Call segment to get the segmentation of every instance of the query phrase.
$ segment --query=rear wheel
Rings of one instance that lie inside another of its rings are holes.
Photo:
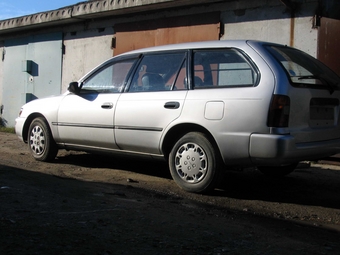
[[[31,153],[36,160],[43,161],[51,161],[56,157],[58,150],[57,146],[54,140],[51,132],[49,127],[44,118],[39,117],[33,120],[29,128],[28,139],[28,143],[29,149]]]
[[[267,166],[261,166],[257,167],[259,171],[268,176],[275,177],[282,177],[287,175],[293,172],[297,166],[298,164],[299,163],[295,163],[293,164],[292,164],[284,166],[277,166],[273,167]]]
[[[191,132],[179,139],[172,149],[169,158],[169,166],[172,177],[179,187],[189,192],[200,193],[207,193],[216,187],[217,183],[220,179],[221,174],[220,165],[220,158],[217,150],[203,133]]]

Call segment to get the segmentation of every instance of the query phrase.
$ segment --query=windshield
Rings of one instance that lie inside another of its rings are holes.
[[[335,90],[339,90],[340,78],[330,69],[322,63],[316,59],[305,53],[299,50],[293,48],[282,46],[267,46],[267,48],[270,52],[283,66],[286,70],[290,77],[291,82],[293,86],[323,89],[328,89],[332,94]]]

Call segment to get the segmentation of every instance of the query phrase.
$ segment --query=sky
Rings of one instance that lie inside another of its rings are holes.
[[[23,16],[37,13],[47,11],[58,9],[67,6],[86,1],[87,0],[0,0],[0,20],[3,20]]]

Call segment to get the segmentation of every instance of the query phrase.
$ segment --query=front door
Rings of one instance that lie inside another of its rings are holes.
[[[79,92],[75,94],[71,93],[66,96],[61,103],[58,113],[58,129],[60,142],[67,145],[98,148],[115,149],[117,148],[115,140],[114,127],[114,117],[117,101],[124,87],[128,75],[136,60],[134,59],[128,59],[122,61],[112,62],[101,67],[94,71],[83,81],[81,81],[81,88]]]

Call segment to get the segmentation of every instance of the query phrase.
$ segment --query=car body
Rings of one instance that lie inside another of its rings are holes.
[[[17,135],[28,144],[33,156],[38,160],[45,161],[53,160],[59,148],[84,151],[133,153],[168,159],[171,174],[178,185],[189,192],[206,192],[214,188],[220,179],[224,166],[235,166],[239,167],[256,166],[264,173],[270,175],[285,175],[293,171],[298,162],[304,160],[314,160],[338,153],[340,148],[339,104],[340,96],[340,78],[326,66],[304,52],[282,45],[265,42],[243,40],[239,41],[214,41],[167,45],[132,51],[112,58],[95,68],[77,82],[71,82],[67,92],[59,96],[31,101],[23,106],[15,127]]]

